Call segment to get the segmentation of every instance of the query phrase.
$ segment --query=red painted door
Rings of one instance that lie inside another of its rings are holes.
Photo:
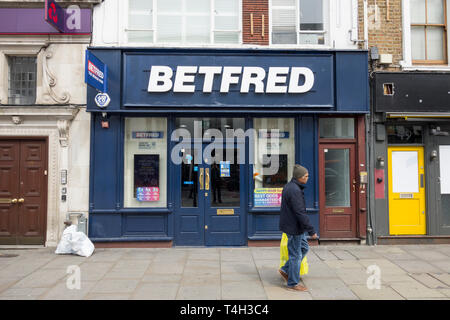
[[[355,173],[355,144],[321,144],[319,147],[319,170],[320,214],[320,238],[356,238],[357,225],[356,216],[356,205],[357,185]]]
[[[0,140],[0,244],[17,245],[24,245],[45,244],[47,200],[47,145],[45,140],[12,140]]]

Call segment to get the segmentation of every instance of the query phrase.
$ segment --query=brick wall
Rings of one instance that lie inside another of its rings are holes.
[[[242,12],[243,16],[242,18],[243,24],[243,44],[269,45],[269,7],[268,0],[242,0],[243,8]],[[251,14],[253,14],[253,35],[251,28]],[[264,32],[263,34],[262,17],[264,14]]]
[[[378,47],[379,54],[392,54],[393,61],[392,65],[386,66],[378,65],[374,68],[377,70],[399,71],[400,67],[399,62],[403,59],[402,50],[402,13],[401,0],[368,0],[368,25],[369,49],[374,46]],[[363,17],[363,0],[359,0],[359,39],[364,39]],[[363,48],[363,42],[359,45]]]

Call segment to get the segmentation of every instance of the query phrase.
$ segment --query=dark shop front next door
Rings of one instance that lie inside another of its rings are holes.
[[[226,149],[226,144],[214,147],[210,144],[200,142],[195,149],[194,143],[184,148],[179,149],[182,160],[181,164],[175,166],[175,244],[183,246],[241,246],[246,244],[245,232],[244,190],[242,183],[244,176],[243,163],[238,161],[240,153],[245,154],[245,148],[239,147],[237,143],[233,143],[231,148]]]

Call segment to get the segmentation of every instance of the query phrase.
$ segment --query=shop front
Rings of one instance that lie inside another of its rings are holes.
[[[374,168],[375,214],[378,242],[383,243],[395,242],[400,243],[432,242],[449,241],[450,231],[450,191],[448,187],[450,182],[450,121],[448,85],[450,78],[450,74],[433,72],[385,73],[375,73],[373,84],[374,88],[374,147],[373,154]]]
[[[88,110],[91,114],[91,140],[89,237],[99,245],[236,246],[256,245],[270,241],[279,241],[281,234],[278,227],[282,187],[291,179],[294,163],[300,163],[309,169],[310,179],[305,194],[309,218],[322,238],[365,239],[365,209],[366,205],[365,180],[360,178],[367,170],[365,166],[365,115],[368,111],[367,51],[306,51],[187,49],[118,49],[90,48],[90,52],[108,66],[108,91],[111,101],[107,107],[100,108],[95,103],[96,89],[88,88]]]

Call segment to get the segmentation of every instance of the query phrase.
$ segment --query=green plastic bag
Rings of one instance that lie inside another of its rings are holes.
[[[287,234],[283,233],[280,245],[280,264],[279,268],[283,267],[288,260],[289,259],[288,252],[287,243],[288,245],[288,241]],[[300,276],[308,274],[308,270],[309,266],[308,267],[307,257],[305,256],[301,262],[300,272]]]

